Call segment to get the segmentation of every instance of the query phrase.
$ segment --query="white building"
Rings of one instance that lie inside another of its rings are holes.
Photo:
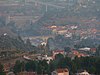
[[[91,48],[85,47],[86,48],[81,48],[78,50],[85,51],[90,51]]]
[[[44,55],[44,57],[42,57],[42,60],[47,60],[47,64],[48,63],[52,60],[54,59],[51,57],[46,56],[48,55]]]
[[[84,72],[77,73],[76,75],[91,75],[86,71],[82,71]]]
[[[36,59],[41,60],[47,60],[48,65],[50,61],[54,59],[51,57],[46,56],[48,55],[42,55],[44,56],[40,55],[36,57],[38,58]]]
[[[52,72],[51,75],[69,75],[69,71],[66,67],[66,69],[58,69]]]

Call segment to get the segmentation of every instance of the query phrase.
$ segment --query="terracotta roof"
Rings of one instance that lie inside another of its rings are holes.
[[[64,50],[56,50],[53,52],[64,52]]]
[[[56,71],[59,73],[66,72],[68,72],[68,69],[57,69]]]

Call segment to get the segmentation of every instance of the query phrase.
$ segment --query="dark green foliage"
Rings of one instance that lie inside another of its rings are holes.
[[[6,75],[4,71],[4,68],[2,64],[0,62],[0,75]]]
[[[76,71],[80,69],[86,70],[91,73],[95,74],[99,74],[98,73],[100,74],[100,72],[98,70],[100,69],[96,67],[97,64],[99,68],[100,67],[99,65],[100,65],[98,62],[99,60],[100,62],[100,58],[98,57],[82,57],[80,58],[75,58],[73,61],[76,66]]]
[[[61,58],[58,62],[57,68],[66,68],[67,66],[65,62],[65,59],[63,58]],[[61,62],[61,60],[62,60],[62,61]]]
[[[35,72],[36,70],[36,66],[37,62],[34,61],[30,61],[26,63],[25,66],[26,71],[31,71]]]
[[[89,47],[95,47],[95,44],[97,41],[93,39],[89,38],[88,39],[84,39],[80,41],[80,42],[73,46],[76,48],[80,48]]]
[[[70,47],[66,47],[64,48],[65,52],[69,52],[70,51]]]
[[[72,60],[68,57],[61,57],[63,58],[53,60],[52,59],[48,65],[47,60],[42,60],[34,61],[36,60],[32,61],[29,61],[26,63],[18,61],[16,63],[14,67],[14,72],[17,73],[21,71],[30,71],[37,72],[37,74],[49,74],[53,71],[60,68],[65,69],[63,68],[68,68],[71,74],[72,72],[73,74],[77,73],[78,70],[87,70],[89,73],[99,75],[100,73],[100,58],[98,57],[83,57],[79,58],[77,57],[73,60]]]
[[[0,72],[1,72],[5,71],[3,70],[3,66],[0,62]]]
[[[50,72],[54,71],[56,69],[57,63],[53,60],[51,60],[49,64],[49,68]]]
[[[3,72],[0,72],[0,75],[7,75]]]
[[[17,61],[16,62],[13,69],[14,71],[14,73],[18,73],[22,71],[22,65],[23,65],[19,60]]]
[[[64,58],[64,56],[63,55],[59,53],[60,54],[56,54],[55,56],[55,60],[60,60]]]
[[[100,56],[100,45],[99,45],[96,51],[96,56]]]
[[[27,39],[26,42],[26,46],[28,51],[32,50],[33,48],[31,44],[30,39]]]
[[[93,69],[95,69],[95,73],[98,75],[100,74],[100,57],[96,60],[95,65],[94,67],[93,65]]]
[[[38,69],[37,67],[37,73],[40,74],[47,74],[49,71],[49,66],[47,62],[47,60],[43,60],[38,62],[38,67],[37,65]]]

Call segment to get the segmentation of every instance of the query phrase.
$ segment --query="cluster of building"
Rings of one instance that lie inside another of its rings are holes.
[[[67,69],[58,69],[52,72],[51,75],[70,75],[69,72],[70,71],[66,68]],[[38,75],[34,72],[27,72],[26,71],[18,73],[18,75]],[[75,74],[76,75],[92,75],[88,73],[90,72],[87,72],[85,69],[84,71],[81,71]],[[6,75],[16,75],[12,72],[10,72]],[[46,73],[45,75],[47,75]]]
[[[56,50],[52,52],[52,56],[43,55],[37,54],[38,55],[33,55],[25,54],[23,57],[23,59],[30,61],[28,60],[45,60],[43,59],[47,60],[47,64],[48,62],[49,64],[50,60],[54,60],[55,58],[56,53],[57,54],[61,54],[65,56],[67,53],[63,50]],[[63,69],[59,68],[59,69],[54,70],[56,71],[51,72],[51,75],[69,75],[70,71],[68,68]],[[11,66],[13,69],[14,64],[8,63],[9,64],[4,64],[4,70],[7,74],[8,75],[16,75],[12,72],[9,72],[10,69],[11,71]],[[31,72],[23,71],[17,74],[18,75],[37,75],[37,73],[35,72]],[[80,57],[84,56],[83,57],[88,55],[83,54],[83,55],[80,53],[78,51],[72,50],[72,53],[74,54],[71,54],[72,55],[73,55],[75,56],[71,56],[72,57],[76,56]],[[80,71],[75,74],[76,75],[92,75],[90,74],[86,71]],[[69,52],[69,55],[68,55],[70,58],[70,54]],[[85,48],[85,50],[86,50],[86,49]],[[89,49],[88,48],[88,50],[89,50]]]
[[[96,50],[96,48],[89,48],[85,47],[87,48],[81,48],[78,50],[72,49],[72,51],[67,54],[67,55],[73,59],[73,58],[77,56],[78,57],[84,57],[95,56]],[[90,54],[89,55],[89,53],[90,53]]]
[[[55,35],[56,34],[60,34],[65,36],[66,37],[70,37],[70,38],[74,36],[72,35],[79,36],[82,38],[87,38],[85,37],[89,38],[87,37],[96,38],[96,33],[97,33],[100,31],[95,28],[91,27],[87,29],[81,29],[80,26],[76,25],[72,25],[60,26],[53,25],[51,26],[46,27],[46,28],[51,30],[53,32],[51,33]],[[89,26],[91,25],[86,25]],[[85,26],[84,24],[83,26]],[[92,24],[92,26],[93,26],[93,25]]]

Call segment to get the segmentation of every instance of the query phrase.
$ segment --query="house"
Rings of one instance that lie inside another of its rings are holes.
[[[21,72],[16,75],[38,75],[34,72],[28,72],[24,71],[26,72]]]
[[[47,64],[48,63],[52,60],[54,59],[51,57],[46,56],[48,55],[44,55],[42,58],[42,60],[47,60]]]
[[[5,73],[9,72],[11,65],[10,63],[6,63],[8,64],[4,64],[4,72],[7,72]]]
[[[91,48],[85,47],[86,48],[81,48],[78,50],[85,51],[90,51]]]
[[[12,72],[9,72],[5,75],[16,75]]]
[[[37,60],[46,60],[49,65],[49,63],[52,59],[53,60],[52,56],[44,55],[38,55],[37,58]]]
[[[78,73],[75,74],[77,75],[91,75],[85,70],[83,71],[82,71]]]
[[[96,52],[96,48],[91,48],[90,51],[94,53]]]
[[[69,75],[69,71],[66,67],[66,69],[58,69],[52,72],[51,75]]]

